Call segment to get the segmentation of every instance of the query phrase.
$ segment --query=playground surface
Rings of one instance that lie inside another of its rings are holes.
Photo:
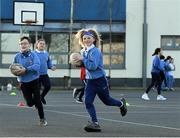
[[[143,90],[111,90],[111,96],[118,99],[125,97],[129,104],[128,109],[128,113],[125,117],[121,117],[118,107],[110,107],[106,106],[96,97],[94,104],[96,108],[97,114],[101,128],[102,128],[102,132],[96,132],[91,133],[85,132],[83,128],[87,123],[89,117],[85,108],[84,104],[80,104],[76,103],[72,96],[72,90],[61,90],[57,91],[52,91],[46,96],[47,103],[44,107],[45,115],[48,122],[48,126],[44,127],[39,126],[38,123],[39,121],[36,109],[27,107],[28,106],[23,107],[17,106],[18,102],[23,101],[23,98],[19,91],[17,94],[18,95],[10,96],[8,92],[0,92],[0,137],[180,137],[180,92],[177,90],[172,92],[168,91],[162,92],[163,96],[167,97],[167,101],[157,101],[156,99],[157,93],[153,91],[150,92],[149,96],[151,100],[147,101],[142,100],[141,97]]]

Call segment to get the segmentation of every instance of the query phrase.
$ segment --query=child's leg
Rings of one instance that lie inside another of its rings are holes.
[[[160,79],[158,77],[160,76],[156,73],[152,73],[151,71],[152,80],[151,78],[151,83],[146,90],[147,95],[148,94],[152,87],[156,84],[158,87],[157,79]],[[157,89],[158,89],[158,88],[157,87]]]
[[[49,91],[51,87],[51,83],[48,75],[42,75],[40,76],[41,82],[44,88],[42,93],[41,96],[41,97],[45,97]]]
[[[35,104],[35,105],[38,110],[38,112],[40,119],[43,119],[44,117],[44,112],[42,104],[40,98],[40,93],[39,84],[39,80],[37,79],[38,80],[34,80],[31,85],[31,90],[33,93],[33,97]]]
[[[169,87],[170,89],[173,88],[174,79],[173,76],[169,76]]]
[[[85,88],[83,87],[80,92],[79,99],[82,99],[83,95],[84,97],[84,92]]]
[[[86,85],[86,81],[85,80],[81,81],[83,82],[83,87],[82,87],[80,92],[79,99],[83,99],[82,98],[84,95],[84,93]]]
[[[31,107],[35,104],[34,101],[34,100],[32,96],[32,92],[30,88],[30,84],[28,83],[22,83],[21,85],[21,89],[23,94],[24,100],[25,98],[26,104],[30,107]]]
[[[167,76],[165,72],[164,84],[166,88],[167,86]]]
[[[97,87],[92,84],[94,83],[92,83],[89,81],[88,80],[87,86],[85,90],[85,105],[88,112],[91,118],[92,122],[97,122],[96,112],[95,108],[93,104],[96,94],[94,90],[95,87]]]
[[[97,92],[98,96],[102,102],[106,105],[111,106],[116,106],[120,107],[122,106],[122,102],[119,100],[117,100],[113,98],[109,95],[109,89],[108,84],[106,78],[102,77],[100,80],[99,78],[97,83],[99,83],[98,85],[98,89],[96,89],[96,94]]]
[[[171,76],[167,75],[167,87],[170,88],[170,77]]]

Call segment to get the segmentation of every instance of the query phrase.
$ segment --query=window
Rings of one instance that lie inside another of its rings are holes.
[[[163,35],[162,37],[161,35],[161,48],[165,50],[180,50],[180,36],[176,36],[172,35],[173,36],[167,36]]]
[[[19,40],[20,34],[18,33],[1,33],[0,36],[0,63],[1,67],[7,67],[5,68],[9,67],[9,66],[13,61],[15,55],[19,50]]]
[[[44,32],[43,34],[39,33],[37,34],[42,34],[37,36],[38,40],[40,38],[44,38],[46,42],[47,51],[48,51],[53,64],[54,64],[59,68],[63,69],[67,69],[71,66],[69,66],[68,55],[70,48],[69,40],[70,38],[69,33],[48,33]],[[103,54],[103,60],[105,69],[109,69],[109,68],[111,64],[111,69],[124,69],[125,67],[125,34],[112,34],[112,43],[110,48],[109,39],[109,34],[107,33],[102,33],[101,35],[102,41],[102,45],[101,49]],[[0,36],[1,43],[0,44],[0,63],[1,67],[3,67],[8,68],[9,66],[12,62],[15,55],[19,50],[19,42],[20,34],[18,33],[2,33]],[[74,35],[73,33],[72,39],[73,39],[72,43],[71,52],[79,52],[81,49],[81,47],[78,43],[76,39],[74,39]],[[35,47],[35,33],[31,32],[29,33],[32,43],[32,48],[34,51]],[[176,39],[178,44],[180,43],[180,39]]]
[[[56,67],[61,66],[61,68],[67,68],[68,64],[68,54],[69,36],[68,34],[58,33],[44,33],[43,36],[44,40],[45,39],[47,46],[47,50],[49,53],[52,60],[53,64],[55,64],[58,66]],[[0,63],[1,67],[3,67],[8,68],[9,66],[13,61],[15,55],[19,50],[19,42],[20,34],[18,33],[1,33],[0,38]],[[35,47],[35,34],[30,32],[29,35],[31,39],[32,43],[32,48],[34,51]],[[38,34],[38,39],[43,37],[39,35]]]
[[[111,47],[110,49],[109,38],[109,34],[102,34],[102,45],[103,59],[104,65],[106,69],[108,69],[111,63],[111,68],[114,69],[124,69],[125,67],[125,34],[112,34],[112,38],[111,43],[112,41]]]
[[[2,33],[1,38],[1,51],[4,52],[17,52],[19,48],[19,37],[20,35],[16,33]]]
[[[42,31],[39,36],[38,34],[38,39],[43,38],[45,40],[46,44],[46,49],[49,53],[49,55],[51,59],[53,64],[55,64],[57,68],[63,69],[67,69],[69,64],[68,61],[69,42],[69,33],[51,33],[47,32],[42,33]],[[33,49],[35,49],[35,44],[36,40],[35,35],[32,31],[30,34],[30,37],[33,44]]]
[[[57,67],[62,68],[67,68],[69,63],[68,64],[68,59],[69,43],[69,34],[63,33],[44,33],[43,35],[43,39],[44,38],[46,42],[47,50],[48,51],[53,64],[56,64]]]

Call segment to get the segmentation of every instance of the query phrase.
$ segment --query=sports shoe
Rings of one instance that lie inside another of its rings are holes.
[[[79,103],[83,103],[83,100],[79,98],[75,100],[77,101],[75,102]]]
[[[123,97],[121,100],[123,104],[120,108],[121,115],[124,116],[127,114],[127,110],[126,101]]]
[[[42,126],[47,126],[48,123],[47,122],[45,118],[41,119],[40,120],[39,125]]]
[[[41,97],[41,102],[45,105],[46,105],[46,101],[44,97]]]
[[[78,94],[77,88],[74,88],[73,93],[73,98],[75,98],[75,100]]]
[[[162,87],[162,91],[168,91],[170,89],[168,87],[164,87],[163,89]]]
[[[97,123],[88,121],[88,123],[84,128],[85,131],[90,132],[100,132],[101,130],[100,125]]]
[[[165,100],[168,99],[162,96],[162,95],[158,95],[157,98],[157,100]]]
[[[156,88],[154,87],[151,88],[153,89],[151,90],[156,91]]]
[[[173,88],[168,89],[171,91],[175,91],[175,89]]]
[[[146,100],[150,100],[150,98],[149,98],[147,93],[145,93],[142,95],[142,99]]]

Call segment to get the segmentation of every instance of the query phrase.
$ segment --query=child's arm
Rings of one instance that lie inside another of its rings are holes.
[[[101,53],[96,50],[94,51],[89,53],[87,57],[84,57],[83,62],[86,69],[91,70],[96,70],[99,64],[100,60],[100,55]]]
[[[48,69],[52,69],[50,70],[55,71],[56,70],[56,66],[52,64],[52,60],[50,58],[48,54],[48,62],[47,60]]]
[[[34,71],[38,72],[40,68],[40,61],[38,57],[35,53],[32,54],[33,58],[33,64],[32,65],[27,67],[26,70],[29,71]]]

